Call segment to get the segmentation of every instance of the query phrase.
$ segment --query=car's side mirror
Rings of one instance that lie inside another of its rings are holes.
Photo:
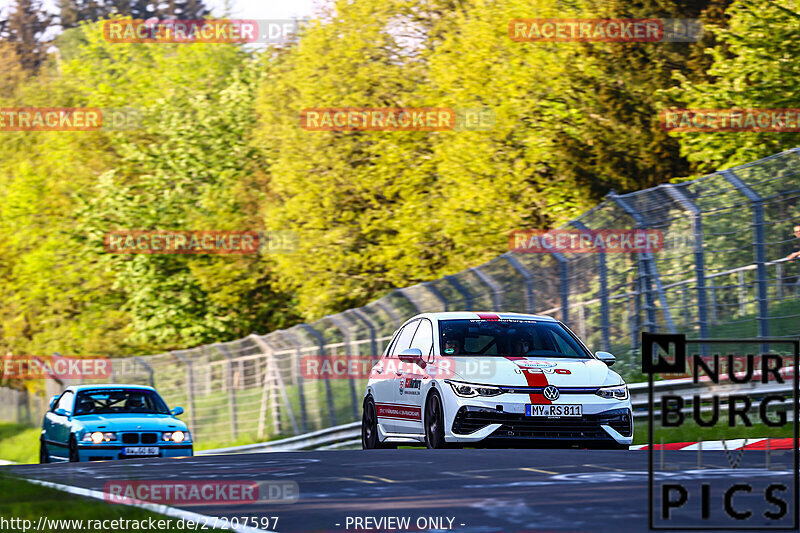
[[[59,399],[59,395],[55,395],[51,397],[49,405],[49,410],[53,411],[53,408],[58,400]]]
[[[68,415],[67,411],[63,408],[59,408],[55,410],[54,413],[55,414],[59,416],[68,416]]]
[[[184,409],[180,406],[177,406],[171,410],[172,415],[174,416],[178,416],[184,413]]]
[[[599,351],[595,354],[599,360],[605,363],[609,367],[613,365],[616,361],[616,357],[612,354],[608,352],[603,351]]]
[[[418,364],[422,362],[422,353],[420,349],[416,348],[410,348],[405,350],[401,351],[398,357],[401,361],[409,363],[416,363]]]

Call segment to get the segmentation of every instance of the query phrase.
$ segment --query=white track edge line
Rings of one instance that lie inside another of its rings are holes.
[[[210,516],[192,512],[162,504],[157,504],[145,502],[129,502],[118,504],[140,508],[170,517],[181,518],[197,522],[203,520],[209,520],[203,524],[208,525],[217,520],[217,517]],[[28,478],[20,478],[32,483],[72,494],[106,501],[107,494],[103,492],[85,488]],[[239,525],[235,526],[228,521],[228,528],[219,527],[213,529],[223,529],[237,531],[244,533],[277,533],[272,531],[255,528]]]

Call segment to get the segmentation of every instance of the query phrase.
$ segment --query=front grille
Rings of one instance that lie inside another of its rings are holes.
[[[154,444],[157,442],[158,438],[156,433],[143,433],[141,436],[141,440],[142,444]]]
[[[601,424],[609,425],[624,436],[630,436],[632,432],[630,411],[626,409],[617,409],[594,415],[585,415],[580,418],[568,418],[552,419],[529,417],[523,414],[509,413],[486,408],[462,406],[457,413],[453,425],[453,432],[460,434],[472,433],[490,424],[503,424],[490,436],[494,438],[503,438],[570,439],[610,439],[609,435],[601,428]]]
[[[138,444],[139,442],[139,435],[136,433],[123,433],[122,436],[122,442],[125,444]]]

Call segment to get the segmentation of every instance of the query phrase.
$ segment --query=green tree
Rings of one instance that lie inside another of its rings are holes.
[[[30,72],[36,72],[46,59],[48,43],[44,41],[45,33],[52,21],[52,17],[44,9],[40,0],[15,0],[6,21],[2,24],[0,38],[13,46],[23,68]]]
[[[797,87],[800,74],[800,16],[796,3],[786,0],[747,0],[734,2],[728,10],[730,18],[728,27],[716,27],[711,29],[724,46],[707,50],[714,62],[709,69],[711,80],[697,82],[685,76],[678,76],[680,87],[671,92],[682,107],[693,109],[754,109],[799,108],[800,104]],[[746,163],[797,146],[800,139],[799,133],[755,132],[698,132],[672,134],[679,140],[682,154],[695,165],[697,171],[705,173]]]
[[[654,186],[691,172],[690,162],[680,153],[679,143],[662,129],[659,120],[659,111],[676,103],[661,90],[677,85],[673,74],[680,73],[693,80],[704,79],[708,61],[704,61],[702,51],[714,43],[713,35],[706,31],[698,42],[588,43],[577,44],[578,53],[568,67],[569,87],[560,95],[573,113],[573,118],[556,127],[554,166],[558,175],[576,182],[595,199],[599,199],[612,189],[627,192]],[[706,25],[720,20],[729,0],[696,0],[689,2],[666,2],[659,0],[648,0],[633,3],[624,1],[588,0],[582,3],[583,16],[601,18],[628,18],[699,19]]]

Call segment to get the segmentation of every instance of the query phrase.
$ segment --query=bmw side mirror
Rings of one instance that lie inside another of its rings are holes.
[[[171,412],[173,416],[178,416],[184,413],[184,409],[182,407],[178,406],[173,409],[172,410]]]
[[[51,397],[49,405],[49,410],[53,411],[52,410],[56,403],[59,398],[59,395],[55,395]]]
[[[617,361],[614,355],[608,352],[603,351],[599,351],[594,355],[601,361],[605,363],[605,364],[610,367]]]
[[[67,411],[63,408],[59,408],[55,410],[54,413],[55,414],[59,416],[67,416]]]
[[[415,363],[420,364],[422,361],[422,353],[420,349],[415,348],[412,348],[401,351],[398,356],[401,361],[409,363]]]

